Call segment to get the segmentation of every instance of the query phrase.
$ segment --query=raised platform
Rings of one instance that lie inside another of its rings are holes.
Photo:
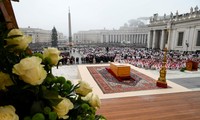
[[[177,84],[173,82],[167,80],[168,85],[172,88],[167,89],[149,90],[134,91],[128,92],[114,93],[108,94],[104,94],[101,89],[95,81],[90,73],[87,68],[89,66],[109,66],[109,64],[89,64],[87,65],[78,65],[78,70],[80,79],[88,82],[93,88],[93,92],[99,95],[100,99],[112,98],[127,97],[134,96],[147,95],[160,94],[171,93],[182,92],[191,91],[191,90]],[[155,79],[158,79],[159,76],[155,74],[153,74],[150,71],[135,67],[129,64],[127,64],[131,69],[135,69],[135,70],[139,71],[144,74]]]

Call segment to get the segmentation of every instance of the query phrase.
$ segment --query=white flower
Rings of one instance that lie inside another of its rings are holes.
[[[54,112],[56,112],[59,118],[67,119],[69,116],[67,116],[67,114],[69,111],[70,110],[74,108],[74,105],[73,104],[69,99],[65,98],[59,96],[59,98],[60,98],[64,99],[56,106],[53,106]]]
[[[43,57],[46,58],[50,58],[51,62],[51,65],[57,65],[58,61],[62,58],[59,56],[60,52],[57,48],[55,48],[49,47],[48,49],[44,49]]]
[[[29,36],[24,36],[20,30],[18,29],[13,29],[9,32],[7,37],[11,37],[6,39],[7,43],[7,45],[18,45],[14,48],[16,49],[18,49],[25,50],[28,46],[28,45],[32,40],[33,39]],[[12,36],[16,36],[17,37],[12,37]]]
[[[9,105],[7,106],[0,106],[0,120],[19,120],[19,118],[17,114],[15,112],[15,108],[13,106]]]
[[[6,86],[10,86],[14,84],[13,83],[9,75],[10,74],[8,74],[1,72],[0,73],[0,79],[1,77],[0,82],[0,90],[3,89],[1,90],[6,90]]]
[[[86,96],[81,98],[82,100],[90,102],[88,103],[95,108],[100,108],[101,102],[98,96],[98,95],[95,94],[91,92],[86,95]]]
[[[42,62],[42,59],[38,57],[33,56],[31,57],[25,58],[20,61],[20,63],[14,65],[14,68],[13,66],[12,72],[20,76],[20,77],[23,81],[32,85],[39,85],[43,82],[47,75],[47,72],[44,70],[43,65],[39,64]]]
[[[79,81],[80,86],[77,90],[76,88],[76,93],[81,94],[79,95],[85,96],[89,93],[92,92],[92,87],[86,82],[82,80]]]

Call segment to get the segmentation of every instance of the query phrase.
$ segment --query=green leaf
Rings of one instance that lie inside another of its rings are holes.
[[[54,112],[50,112],[49,115],[49,120],[57,120],[57,114]]]
[[[32,117],[28,116],[23,119],[24,120],[31,120],[31,118]]]
[[[61,76],[57,78],[57,80],[60,84],[64,84],[66,81],[66,79],[62,76]]]
[[[95,115],[95,120],[107,120],[104,116],[100,115]]]
[[[33,114],[41,112],[42,114],[43,110],[43,105],[42,101],[35,101],[31,107],[31,112],[32,116]]]
[[[65,81],[70,85],[72,85],[72,82],[69,80]]]
[[[54,99],[58,98],[58,94],[59,95],[57,91],[52,91],[47,89],[45,90],[43,89],[42,93],[43,91],[43,98],[48,99]]]
[[[43,96],[43,98],[48,100],[52,106],[55,106],[63,100],[59,98],[58,99],[58,95],[59,95],[57,91],[52,91],[47,89],[42,91],[43,95],[42,98]]]
[[[43,55],[40,53],[34,53],[33,56],[36,56],[42,59],[43,59]]]
[[[45,107],[44,109],[44,113],[47,114],[49,114],[51,112],[51,108],[49,107]]]
[[[64,82],[63,89],[67,91],[68,91],[72,88],[71,87],[67,82],[65,84]]]
[[[49,57],[45,57],[47,58],[44,58],[44,63],[46,64],[50,64],[51,63],[51,59]]]
[[[49,99],[50,104],[53,106],[55,106],[59,104],[59,103],[63,100],[58,98],[56,99]]]
[[[39,113],[35,114],[32,118],[32,120],[45,120],[45,116],[41,113]]]

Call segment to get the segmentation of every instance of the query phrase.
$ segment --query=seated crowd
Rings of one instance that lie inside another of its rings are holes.
[[[114,47],[110,47],[108,51],[103,47],[97,47],[95,48],[83,48],[79,50],[80,52],[83,56],[81,59],[82,63],[98,63],[111,62],[128,63],[133,65],[139,67],[147,69],[160,69],[162,66],[162,64],[164,56],[164,51],[160,50],[146,49],[140,49],[124,47],[125,48]],[[189,60],[191,60],[200,63],[200,53],[196,52],[192,52],[172,51],[168,51],[167,53],[167,57],[166,68],[168,69],[172,69],[176,70],[187,67],[186,66],[186,61]]]

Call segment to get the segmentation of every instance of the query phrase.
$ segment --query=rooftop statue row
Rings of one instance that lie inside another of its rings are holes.
[[[200,11],[197,5],[193,10],[193,7],[190,8],[190,12],[189,13],[181,14],[178,13],[178,9],[174,15],[171,11],[170,15],[163,14],[165,15],[162,16],[158,16],[157,12],[156,14],[155,14],[151,17],[150,18],[150,24],[167,23],[165,22],[172,21],[182,21],[190,19],[199,18],[200,18]]]

